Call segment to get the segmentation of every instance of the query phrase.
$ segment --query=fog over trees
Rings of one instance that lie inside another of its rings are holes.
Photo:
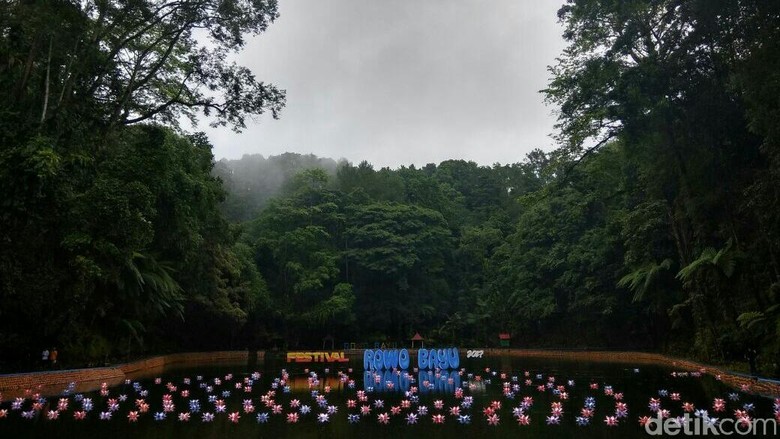
[[[330,175],[335,175],[337,162],[328,158],[320,158],[311,154],[307,155],[292,153],[285,153],[280,155],[265,157],[261,155],[245,155],[239,160],[222,159],[215,164],[213,174],[221,179],[227,191],[227,197],[222,206],[223,211],[228,219],[235,221],[244,221],[253,218],[271,199],[279,194],[297,173],[309,169],[323,169]]]

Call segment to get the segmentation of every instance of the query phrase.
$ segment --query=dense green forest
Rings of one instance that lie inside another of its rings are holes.
[[[13,369],[47,346],[59,346],[65,363],[77,364],[160,351],[318,346],[328,334],[340,342],[404,341],[417,331],[436,343],[495,346],[497,332],[511,332],[514,347],[643,348],[716,361],[739,360],[748,346],[758,347],[765,368],[780,359],[780,2],[757,0],[696,0],[568,1],[558,12],[568,46],[551,69],[549,87],[541,92],[558,112],[556,149],[536,150],[511,165],[482,166],[461,160],[391,169],[291,154],[215,162],[207,137],[182,131],[179,121],[204,113],[216,124],[241,130],[249,116],[269,112],[276,116],[284,106],[285,92],[256,79],[247,68],[223,61],[245,43],[245,35],[261,33],[277,16],[276,1],[184,1],[11,1],[0,6],[0,332],[1,367]]]

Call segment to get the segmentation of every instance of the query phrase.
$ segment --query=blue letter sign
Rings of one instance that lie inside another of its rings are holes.
[[[407,349],[394,350],[366,349],[364,352],[364,368],[367,370],[373,370],[408,369],[410,365],[410,355]],[[459,353],[457,348],[448,348],[444,349],[422,349],[418,350],[418,368],[422,370],[441,369],[457,369],[459,366]]]

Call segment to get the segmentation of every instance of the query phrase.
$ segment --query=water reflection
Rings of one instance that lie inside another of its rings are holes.
[[[456,388],[461,387],[461,376],[459,371],[419,371],[416,378],[413,374],[406,371],[365,371],[363,375],[363,390],[370,392],[400,392],[404,393],[410,391],[412,386],[417,386],[419,394],[435,393],[454,394]]]

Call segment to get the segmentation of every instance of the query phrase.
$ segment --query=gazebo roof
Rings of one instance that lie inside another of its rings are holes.
[[[423,339],[423,337],[418,332],[410,339],[413,341],[422,341]]]

